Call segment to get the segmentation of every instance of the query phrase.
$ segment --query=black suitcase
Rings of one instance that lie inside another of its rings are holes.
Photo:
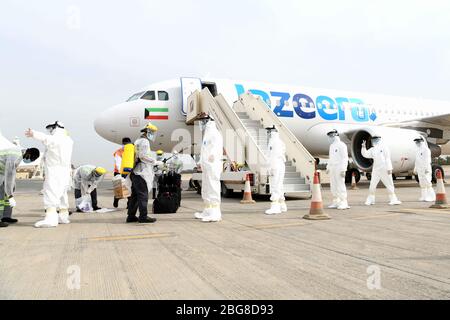
[[[176,213],[179,207],[179,199],[177,195],[169,192],[164,192],[166,193],[159,193],[156,199],[154,200],[153,205],[153,213],[156,214],[165,214]]]
[[[168,172],[168,173],[161,175],[158,180],[158,194],[156,198],[153,203],[153,213],[157,214],[170,213],[176,213],[181,203],[181,175],[174,172]]]

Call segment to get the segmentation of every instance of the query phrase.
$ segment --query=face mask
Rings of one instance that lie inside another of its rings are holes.
[[[148,140],[153,141],[155,140],[155,136],[152,132],[148,132],[146,136],[147,136]]]
[[[34,162],[29,158],[31,157],[27,154],[25,153],[27,152],[23,152],[23,162],[27,164],[28,164],[32,162]]]
[[[328,137],[329,143],[331,144],[335,142],[336,141],[336,137],[334,136],[330,137]]]
[[[415,142],[417,147],[421,147],[422,143],[420,142]]]
[[[208,122],[207,120],[201,120],[199,124],[200,128],[201,131],[203,132],[206,128],[206,126]]]

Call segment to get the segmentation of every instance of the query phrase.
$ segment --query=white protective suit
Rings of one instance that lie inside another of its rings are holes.
[[[82,190],[81,191],[82,196],[89,194],[97,188],[99,183],[103,180],[104,176],[102,175],[98,177],[93,174],[94,171],[97,167],[93,165],[83,165],[76,169],[73,175],[73,185],[74,189]]]
[[[14,193],[16,176],[16,170],[22,159],[22,152],[19,146],[12,143],[3,136],[0,131],[0,219],[4,217],[9,217],[12,212],[12,207],[15,200],[12,198]]]
[[[284,142],[280,138],[279,133],[275,131],[272,131],[268,143],[268,159],[270,170],[270,174],[271,208],[265,211],[266,214],[275,214],[288,211],[285,203],[284,190],[285,165],[286,159],[285,155],[286,149]]]
[[[396,205],[401,203],[397,198],[395,194],[395,190],[392,175],[393,166],[391,161],[390,152],[387,146],[382,142],[380,142],[368,150],[366,149],[366,145],[363,143],[361,152],[363,157],[373,159],[373,166],[369,190],[369,195],[365,203],[367,205],[371,205],[375,204],[375,194],[377,186],[380,180],[381,180],[384,185],[388,189],[390,201],[389,205]]]
[[[333,136],[333,141],[329,149],[329,160],[327,166],[327,171],[329,172],[330,180],[330,186],[331,192],[333,196],[333,202],[328,208],[337,208],[341,210],[349,209],[347,198],[347,192],[345,184],[345,174],[347,170],[348,162],[348,150],[346,144],[342,142],[338,136]]]
[[[154,172],[154,167],[157,163],[154,158],[152,158],[149,139],[142,137],[135,141],[135,157],[136,165],[133,171],[135,175],[141,176],[146,182],[149,193],[153,188]]]
[[[43,191],[44,197],[44,204],[46,211],[46,216],[44,220],[36,223],[35,227],[54,227],[61,223],[69,223],[68,218],[68,211],[69,205],[68,198],[68,194],[71,184],[71,164],[73,145],[73,141],[68,135],[65,129],[59,128],[55,128],[51,135],[46,134],[36,131],[32,131],[32,137],[37,140],[43,143],[46,148],[45,155],[45,161],[44,166],[45,178]],[[61,211],[58,219],[57,209]]]
[[[431,202],[435,201],[436,196],[432,186],[432,179],[431,152],[426,142],[421,142],[417,149],[414,172],[418,175],[421,191],[421,196],[419,201],[424,201]]]
[[[194,217],[201,219],[205,222],[215,221],[221,221],[221,215],[220,205],[221,201],[221,183],[220,178],[223,168],[222,158],[223,156],[223,139],[221,134],[218,130],[214,121],[210,120],[207,124],[203,136],[200,158],[200,163],[202,170],[202,185],[201,192],[205,207],[203,213],[196,213]]]

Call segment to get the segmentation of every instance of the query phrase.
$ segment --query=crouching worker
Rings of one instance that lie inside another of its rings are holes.
[[[81,207],[79,209],[78,205],[81,201],[81,198],[86,195],[90,194],[91,199],[92,203],[92,207],[94,211],[102,209],[98,207],[97,196],[97,187],[99,183],[103,180],[104,176],[107,172],[104,168],[91,165],[84,165],[76,169],[73,176],[73,184],[75,191],[75,196],[77,207],[77,212],[83,212]]]
[[[15,186],[16,170],[22,160],[29,162],[35,161],[39,156],[39,150],[35,149],[31,149],[23,150],[18,146],[7,140],[0,132],[0,220],[0,227],[6,227],[10,224],[17,223],[18,220],[12,218],[13,207],[15,207],[16,202],[13,196]]]

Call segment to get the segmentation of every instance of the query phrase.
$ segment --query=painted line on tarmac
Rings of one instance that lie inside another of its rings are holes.
[[[401,214],[402,213],[389,213],[387,214],[374,215],[368,216],[363,216],[352,218],[354,220],[359,220],[370,219],[381,218],[391,216],[397,216]]]
[[[397,211],[400,211],[418,213],[437,213],[442,214],[442,213],[446,214],[450,214],[450,209],[444,209],[426,208],[421,208],[417,209],[401,209]]]
[[[259,230],[268,229],[272,229],[288,227],[301,226],[306,225],[311,223],[301,222],[297,222],[295,223],[277,224],[270,224],[254,225],[246,226],[246,227]]]
[[[169,237],[173,237],[176,235],[173,233],[156,233],[154,234],[147,234],[129,235],[109,236],[103,237],[87,238],[88,241],[117,241],[130,240],[151,239],[165,238]]]

